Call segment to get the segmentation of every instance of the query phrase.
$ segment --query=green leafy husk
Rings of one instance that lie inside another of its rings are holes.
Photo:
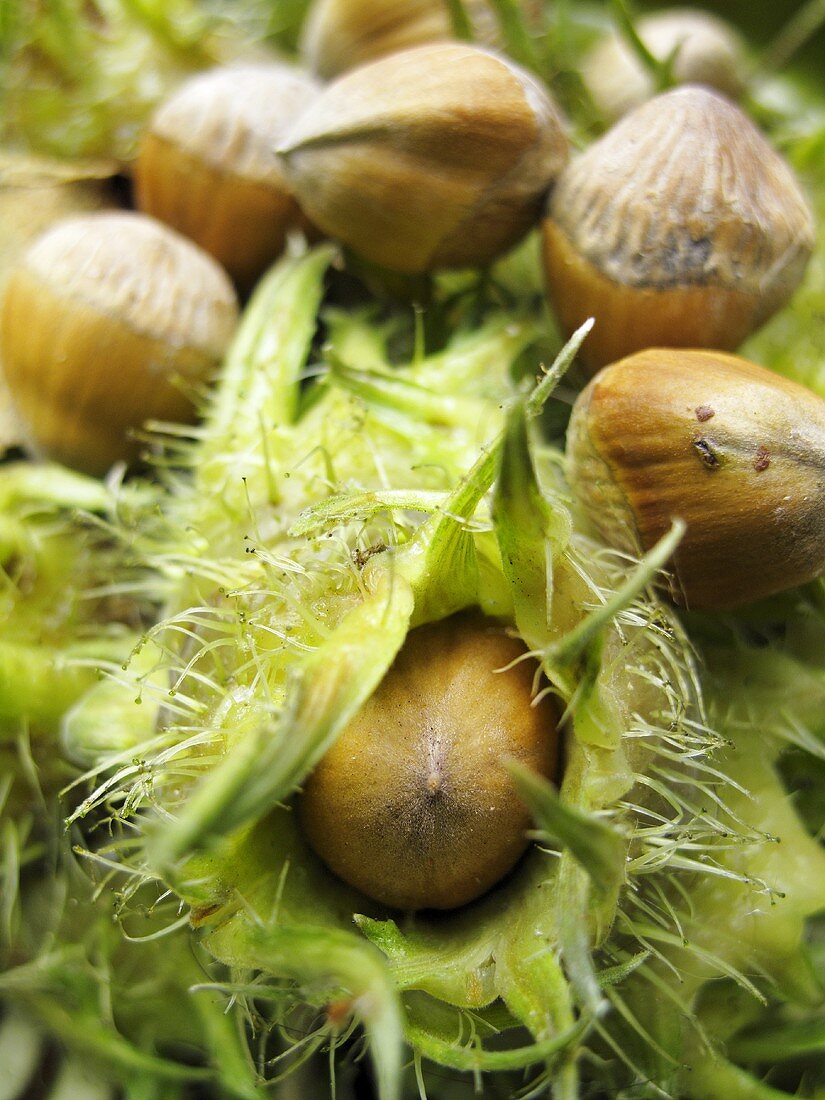
[[[658,597],[654,582],[679,536],[678,528],[641,563],[594,543],[568,494],[561,455],[542,430],[565,419],[553,392],[575,355],[576,338],[541,372],[538,347],[558,345],[521,284],[529,248],[475,287],[462,275],[436,285],[431,330],[449,333],[435,351],[419,338],[408,362],[394,354],[405,321],[372,308],[346,312],[321,306],[334,250],[324,247],[286,257],[258,287],[200,426],[153,425],[157,480],[124,488],[25,465],[2,470],[0,543],[6,575],[0,672],[3,971],[0,992],[32,1065],[48,1033],[89,1062],[100,1090],[146,1086],[146,1096],[183,1097],[189,1082],[231,1096],[258,1096],[284,1072],[305,1073],[312,1052],[357,1055],[362,1024],[383,1100],[407,1091],[409,1058],[419,1093],[450,1096],[442,1074],[501,1075],[509,1094],[699,1096],[815,1095],[821,1081],[823,955],[815,915],[825,908],[822,789],[789,799],[785,782],[815,771],[823,757],[823,603],[818,585],[728,621],[677,617]],[[510,624],[540,661],[565,734],[565,774],[558,790],[514,766],[514,775],[535,822],[534,844],[515,872],[475,904],[443,915],[390,913],[333,877],[306,845],[291,809],[295,791],[389,668],[409,629],[471,605]],[[799,298],[747,347],[752,356],[821,389],[817,316],[825,283],[821,243]],[[825,127],[814,99],[782,79],[763,92],[762,110],[811,186],[821,186]],[[14,125],[61,151],[112,151],[114,118],[94,111],[65,134],[53,88]],[[567,64],[595,26],[558,4],[555,37],[524,43],[512,3],[497,11],[528,64],[556,65],[574,103],[582,92]],[[184,9],[139,4],[132,16],[163,39],[172,70],[203,62],[202,47],[173,26]],[[50,807],[61,783],[71,838],[96,887],[77,868]],[[124,145],[125,156],[146,103],[126,98]],[[95,88],[94,78],[67,99],[74,118]],[[143,47],[129,29],[127,70],[143,64]],[[63,753],[85,771],[79,779],[53,751],[58,722]],[[787,1076],[765,1083],[766,1050]],[[32,54],[18,37],[14,64],[31,64]],[[581,133],[594,124],[580,103]]]
[[[128,662],[74,706],[62,730],[67,750],[102,777],[73,814],[79,823],[103,816],[115,840],[87,839],[97,858],[123,860],[143,890],[159,877],[186,903],[203,946],[230,971],[232,999],[251,1007],[270,985],[281,1003],[325,1009],[315,1040],[337,1046],[341,1017],[364,1023],[382,1098],[401,1095],[403,1042],[426,1064],[475,1073],[530,1068],[565,1096],[576,1096],[584,1049],[627,1084],[645,1077],[678,1091],[684,1066],[717,1057],[694,1005],[707,981],[728,979],[759,1000],[798,966],[807,916],[821,906],[820,854],[785,800],[773,765],[757,768],[747,744],[728,749],[726,723],[711,721],[702,701],[700,663],[680,624],[649,587],[680,536],[678,529],[640,565],[592,544],[569,505],[559,456],[542,441],[537,417],[574,350],[566,351],[527,394],[510,367],[538,332],[534,321],[490,314],[480,328],[458,328],[444,349],[400,365],[388,358],[389,329],[366,314],[328,314],[320,364],[308,359],[322,283],[334,253],[324,248],[281,261],[251,302],[202,427],[171,438],[160,489],[122,511],[121,533],[163,608]],[[456,913],[404,921],[335,879],[308,848],[294,820],[290,797],[387,670],[409,629],[469,605],[513,623],[541,660],[568,736],[564,781],[558,794],[528,774],[515,774],[536,822],[536,845],[513,874],[483,899]],[[751,912],[768,897],[769,910],[723,937],[709,934],[727,911]],[[802,852],[802,869],[773,859],[778,835]],[[471,1014],[492,1012],[481,1032],[466,1027]]]

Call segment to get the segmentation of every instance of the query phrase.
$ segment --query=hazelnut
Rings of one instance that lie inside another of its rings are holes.
[[[672,57],[672,77],[677,84],[699,84],[711,87],[736,100],[744,89],[743,73],[745,64],[743,43],[732,27],[709,12],[686,8],[673,8],[657,12],[638,20],[636,27],[639,37],[653,57],[663,63]],[[655,94],[654,80],[628,42],[616,32],[605,37],[587,54],[582,63],[582,77],[598,109],[606,119],[614,121]]]
[[[287,65],[275,63],[216,69],[191,78],[159,107],[142,139],[135,169],[137,203],[140,209],[168,224],[197,243],[223,265],[239,286],[247,291],[283,250],[289,230],[309,228],[286,180],[274,150],[296,118],[316,96],[319,88],[309,76]]]
[[[814,244],[814,219],[793,172],[737,107],[710,90],[688,86],[658,96],[624,118],[563,172],[552,194],[543,228],[544,262],[550,296],[564,330],[570,334],[591,315],[597,323],[580,356],[587,367],[595,369],[625,355],[651,346],[708,347],[733,350],[788,300],[799,283]]]
[[[315,0],[308,13],[302,44],[302,51],[312,69],[325,79],[330,79],[350,69],[387,55],[422,44],[452,37],[452,26],[448,4],[443,0]],[[496,37],[495,20],[489,7],[483,0],[466,0],[467,13],[481,41],[493,44]]]
[[[825,562],[825,401],[806,388],[741,358],[717,352],[679,349],[644,350],[603,369],[577,398],[570,424],[567,447],[570,482],[578,500],[607,543],[634,553],[650,549],[678,517],[686,523],[686,533],[673,558],[673,598],[690,608],[723,610],[802,584],[823,572]]]
[[[301,205],[314,224],[351,247],[362,258],[393,271],[415,274],[439,268],[484,265],[515,244],[538,218],[545,193],[566,161],[568,146],[561,118],[548,92],[531,75],[503,57],[469,45],[448,42],[417,47],[365,65],[333,82],[300,118],[281,148],[289,178]]]
[[[227,346],[237,319],[237,300],[227,276],[210,257],[178,234],[142,214],[117,212],[91,214],[61,220],[29,246],[10,273],[0,315],[0,357],[13,400],[35,448],[79,470],[102,475],[115,461],[135,458],[137,445],[129,433],[150,418],[179,421],[191,419],[195,411],[190,391],[214,372]]]
[[[483,894],[513,867],[527,846],[531,819],[503,762],[509,756],[547,777],[555,776],[558,743],[553,708],[546,699],[532,706],[535,663],[524,661],[506,668],[527,651],[494,622],[466,612],[413,631],[376,692],[311,774],[299,803],[300,818],[311,845],[337,875],[380,903],[405,909],[458,907]]]
[[[314,0],[307,14],[301,46],[302,53],[311,69],[324,79],[330,79],[350,69],[381,57],[425,43],[453,38],[455,30],[449,0]],[[492,0],[463,0],[461,7],[475,41],[490,46],[501,45],[501,8]],[[519,13],[541,32],[543,9],[542,0],[519,0]]]

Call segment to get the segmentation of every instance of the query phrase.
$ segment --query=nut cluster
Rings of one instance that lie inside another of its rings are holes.
[[[639,32],[657,58],[670,57],[681,88],[654,96],[651,82],[613,39],[591,56],[583,73],[607,117],[634,109],[571,162],[563,116],[541,80],[495,50],[452,40],[448,5],[434,0],[316,0],[304,34],[304,57],[329,84],[278,61],[216,70],[186,80],[148,124],[134,169],[139,212],[98,214],[59,222],[24,253],[10,274],[0,317],[0,353],[10,389],[37,451],[97,475],[136,456],[135,433],[147,419],[180,420],[195,415],[193,397],[220,365],[237,319],[235,288],[247,294],[296,230],[337,238],[362,262],[403,275],[490,265],[540,223],[548,295],[567,334],[596,317],[580,359],[596,376],[576,401],[568,436],[569,477],[578,502],[606,541],[635,554],[650,548],[678,516],[688,527],[674,560],[674,597],[691,609],[729,608],[806,581],[825,569],[825,401],[768,371],[727,354],[790,299],[815,244],[812,212],[790,168],[735,103],[700,83],[739,93],[739,45],[718,21],[673,12],[643,21]],[[546,700],[533,705],[533,669],[521,644],[492,622],[467,613],[415,630],[377,691],[312,773],[297,805],[309,843],[335,873],[379,903],[404,909],[451,908],[477,899],[514,866],[526,847],[529,816],[502,761],[510,755],[550,779],[557,769],[556,717]],[[468,0],[467,11],[482,43],[494,43],[496,23],[487,0]]]

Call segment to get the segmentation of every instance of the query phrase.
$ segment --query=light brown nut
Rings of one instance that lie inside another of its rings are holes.
[[[538,218],[543,198],[567,159],[568,145],[561,118],[548,92],[533,77],[501,56],[461,43],[439,43],[408,50],[359,68],[336,80],[300,118],[281,148],[290,180],[301,205],[314,224],[351,247],[360,257],[391,270],[413,274],[440,268],[484,265],[515,244]]]
[[[565,332],[571,333],[591,315],[597,320],[594,332],[582,348],[581,359],[591,369],[651,346],[706,347],[733,350],[788,300],[799,283],[814,244],[814,218],[793,172],[739,108],[715,93],[699,87],[684,87],[658,96],[624,118],[564,171],[552,193],[543,227],[544,261],[549,294]]]
[[[567,446],[569,475],[576,498],[609,545],[635,553],[651,548],[678,517],[688,526],[673,559],[674,597],[689,608],[723,610],[805,583],[825,570],[825,402],[806,388],[741,358],[717,352],[679,349],[650,349],[603,368],[578,397],[570,423]]]
[[[558,749],[554,710],[547,700],[531,706],[535,662],[525,661],[498,672],[526,653],[522,643],[507,636],[502,626],[473,614],[461,614],[413,631],[381,685],[310,776],[298,806],[303,827],[313,848],[338,876],[380,902],[403,909],[459,907],[484,893],[512,868],[526,848],[530,818],[502,761],[511,756],[544,776],[555,776]]]
[[[238,317],[234,290],[222,269],[195,245],[154,220],[136,213],[98,213],[61,220],[28,248],[9,276],[0,314],[0,358],[17,409],[38,451],[83,471],[102,475],[115,461],[134,459],[138,446],[129,434],[149,419],[188,420],[195,415],[190,390],[211,377],[223,355]]]

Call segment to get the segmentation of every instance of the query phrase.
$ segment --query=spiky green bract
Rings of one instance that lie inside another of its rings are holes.
[[[126,586],[128,567],[118,547],[110,544],[106,528],[114,512],[114,496],[102,484],[53,465],[13,463],[0,468],[0,622],[0,741],[13,740],[24,727],[36,736],[53,731],[67,708],[94,683],[103,664],[123,660],[134,643],[134,629],[141,616],[140,603],[124,592],[106,591],[114,570]]]
[[[562,803],[553,785],[515,761],[510,761],[508,768],[516,783],[520,796],[528,806],[542,836],[548,840],[568,849],[588,874],[598,893],[616,896],[623,881],[626,845],[621,836],[614,828],[594,817],[589,817]]]
[[[29,850],[26,871],[15,894],[15,928],[0,933],[0,956],[4,965],[0,983],[0,1006],[17,1014],[35,1035],[58,1040],[62,1049],[83,1060],[91,1080],[107,1084],[112,1095],[136,1076],[165,1095],[178,1095],[171,1090],[194,1081],[220,1082],[223,1095],[249,1100],[256,1095],[254,1074],[237,1025],[214,995],[189,996],[189,988],[202,978],[208,959],[195,959],[186,930],[168,925],[168,917],[146,911],[139,923],[142,940],[124,940],[124,932],[135,932],[135,921],[118,928],[114,894],[97,895],[88,879],[76,871],[56,835],[47,836],[41,826],[38,837],[44,848],[33,858]],[[3,820],[6,861],[15,828],[18,842],[23,818]],[[200,1064],[185,1064],[193,1056]]]
[[[769,820],[793,836],[776,779],[731,751],[704,715],[697,660],[678,620],[650,590],[681,534],[678,525],[640,564],[598,546],[575,526],[559,454],[542,441],[538,414],[572,354],[572,344],[526,394],[510,368],[539,331],[531,318],[491,312],[480,327],[459,325],[444,347],[398,365],[389,354],[394,324],[365,313],[322,312],[327,344],[316,353],[316,313],[333,252],[324,248],[288,257],[269,274],[251,303],[200,429],[172,430],[155,495],[125,511],[117,539],[142,561],[145,585],[163,609],[125,664],[75,706],[63,724],[66,742],[97,784],[77,808],[75,822],[104,818],[115,839],[89,841],[95,858],[123,862],[140,891],[160,877],[188,907],[203,945],[232,970],[225,991],[249,1010],[267,996],[280,1023],[301,1003],[327,1009],[306,1043],[336,1045],[349,1014],[364,1022],[384,1097],[396,1092],[402,1034],[417,1060],[479,1073],[533,1066],[535,1090],[551,1082],[559,1100],[574,1100],[579,1074],[597,1063],[617,1090],[646,1079],[674,1092],[681,1086],[681,1065],[711,1051],[696,1000],[706,982],[724,977],[759,995],[752,972],[775,949],[790,961],[817,894],[790,875],[785,901],[767,887],[785,872],[772,864]],[[556,695],[565,742],[565,770],[558,794],[529,774],[517,778],[536,820],[536,843],[509,877],[469,907],[442,915],[389,913],[335,878],[307,847],[290,803],[308,772],[380,681],[411,628],[468,607],[496,616],[522,636],[542,669],[535,690]],[[707,939],[733,905],[745,923],[731,939]],[[818,865],[812,850],[800,845],[805,868]]]
[[[403,1027],[399,998],[378,951],[348,932],[321,927],[259,926],[243,920],[214,932],[209,939],[210,948],[227,963],[242,967],[250,967],[296,981],[304,997],[312,1004],[331,1007],[345,1018],[355,1016],[363,1022],[370,1040],[378,1094],[387,1100],[396,1100],[400,1095]]]
[[[192,794],[175,822],[162,822],[148,849],[151,862],[169,874],[177,861],[251,819],[256,819],[290,795],[380,683],[406,636],[412,610],[412,594],[403,576],[382,578],[376,590],[347,614],[333,634],[301,662],[285,683],[283,708],[277,717],[257,719],[253,703],[250,726],[241,744],[217,766]]]
[[[4,0],[0,24],[0,71],[3,77],[0,101],[0,136],[4,142],[63,158],[100,157],[128,163],[135,155],[138,138],[152,109],[184,76],[237,52],[242,45],[230,20],[207,15],[201,6],[191,0]]]
[[[128,546],[119,539],[112,521],[136,494],[112,481],[108,486],[53,465],[18,464],[0,468],[0,513],[6,538],[0,547],[3,583],[0,597],[0,901],[0,1043],[15,1040],[15,1050],[0,1057],[0,1066],[21,1069],[20,1096],[29,1078],[40,1077],[38,1062],[19,1058],[28,1043],[34,1060],[46,1055],[57,1039],[63,1052],[55,1064],[54,1095],[113,1098],[138,1077],[159,1096],[179,1096],[192,1080],[220,1081],[225,1095],[252,1100],[254,1077],[237,1025],[214,997],[189,998],[188,988],[203,975],[177,914],[168,915],[156,892],[123,891],[142,907],[142,916],[127,920],[109,879],[118,868],[119,853],[99,858],[108,871],[100,892],[77,868],[57,803],[59,790],[72,776],[56,746],[56,729],[62,714],[85,692],[110,686],[98,681],[102,668],[119,668],[135,644],[136,633],[150,613]],[[179,1059],[184,1052],[201,1063],[192,1067]],[[123,937],[145,937],[143,944]]]

